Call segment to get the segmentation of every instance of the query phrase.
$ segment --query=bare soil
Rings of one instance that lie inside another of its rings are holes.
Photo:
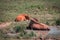
[[[45,38],[49,36],[47,36],[49,33],[49,31],[45,30],[46,31],[40,30],[27,30],[25,31],[29,32],[33,31],[37,36],[30,39],[31,40],[60,40],[59,38],[53,38],[55,37],[49,38]],[[13,22],[4,22],[6,23],[1,23],[0,25],[0,29],[2,29],[7,27]],[[60,28],[58,27],[60,26],[56,27],[56,28]],[[24,38],[20,38],[23,39],[24,40]],[[14,34],[13,33],[13,35],[14,35]],[[54,36],[54,35],[53,34],[53,36]]]

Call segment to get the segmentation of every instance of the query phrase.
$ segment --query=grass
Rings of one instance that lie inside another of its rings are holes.
[[[54,20],[52,22],[56,21],[54,19],[55,15],[56,16],[59,16],[56,14],[59,14],[60,16],[60,13],[56,10],[58,9],[54,10],[52,7],[53,4],[54,6],[54,2],[55,3],[59,5],[59,0],[56,1],[56,0],[51,1],[53,0],[30,0],[32,1],[28,0],[24,1],[26,0],[1,0],[0,3],[0,22],[9,21],[14,21],[17,15],[22,13],[26,13],[30,15],[31,17],[35,17],[38,18],[39,22],[46,23],[48,19],[49,20]],[[55,19],[58,18],[58,17],[55,18]],[[49,24],[51,23],[50,21]],[[48,16],[49,14],[49,18]],[[2,6],[2,4],[3,4],[3,5]],[[56,6],[57,6],[57,5],[56,4]]]
[[[28,38],[36,37],[36,34],[32,31],[31,32],[25,31],[26,30],[25,26],[19,26],[19,25],[18,26],[16,25],[15,27],[12,27],[13,30],[11,30],[11,28],[8,29],[7,31],[11,32],[10,31],[12,31],[13,33],[20,33],[18,35],[13,37],[11,36],[10,37],[6,35],[6,31],[5,31],[6,29],[5,30],[0,30],[0,38],[2,40],[14,39],[15,38],[15,39],[22,39],[23,38],[27,39]],[[9,33],[7,32],[7,33]],[[10,31],[9,31],[10,30]]]
[[[60,19],[57,19],[56,21],[56,25],[60,25]]]
[[[30,16],[38,19],[40,23],[43,22],[41,23],[45,23],[49,25],[55,25],[60,24],[60,20],[59,22],[60,18],[59,20],[60,14],[60,0],[0,0],[0,22],[4,22],[9,21],[7,22],[12,21],[13,22],[15,19],[17,15],[24,13],[31,15]],[[9,26],[12,27],[10,28],[17,26],[18,26],[25,27],[29,25],[26,25],[30,22],[22,21],[24,22],[20,22],[12,23],[13,24]],[[30,36],[34,34],[32,32]],[[22,37],[24,34],[23,32]],[[18,29],[20,27],[16,28]],[[25,35],[25,36],[29,37],[26,35]],[[53,8],[53,6],[54,6],[54,7]],[[58,19],[58,20],[57,21],[57,19]],[[8,39],[9,39],[9,38],[8,37]],[[2,38],[2,40],[3,40],[3,39]]]
[[[20,33],[18,37],[21,38],[21,37],[24,38],[29,38],[37,36],[36,35],[32,30],[29,34],[26,30],[25,32],[26,29],[26,26],[22,25],[15,25],[17,26],[13,27],[13,30],[18,33]]]
[[[14,28],[15,32],[24,32],[25,28],[26,30],[25,26],[19,27],[21,26],[17,26],[15,27]]]

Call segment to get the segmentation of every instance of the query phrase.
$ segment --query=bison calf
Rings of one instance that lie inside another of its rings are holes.
[[[17,22],[22,21],[29,20],[29,16],[26,14],[21,14],[17,16],[15,20]]]

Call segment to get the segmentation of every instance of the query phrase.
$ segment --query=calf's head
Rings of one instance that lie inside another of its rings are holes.
[[[22,14],[18,15],[15,19],[15,22],[23,21],[28,20],[31,18],[26,14]]]

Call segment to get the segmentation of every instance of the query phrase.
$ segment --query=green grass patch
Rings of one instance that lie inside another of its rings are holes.
[[[35,17],[38,18],[39,21],[45,23],[46,23],[46,20],[48,20],[46,16],[46,19],[45,16],[41,17],[41,15],[43,15],[50,14],[54,17],[59,15],[56,14],[60,14],[60,13],[57,9],[53,9],[52,6],[54,6],[54,5],[60,7],[58,5],[60,4],[59,1],[60,0],[25,0],[27,1],[23,0],[1,0],[0,3],[0,22],[9,21],[14,21],[17,15],[21,14],[22,13],[26,13],[30,15],[31,17]],[[57,5],[55,5],[55,4],[56,4]],[[36,14],[36,15],[35,16],[35,14]],[[55,15],[56,16],[54,16],[54,15]],[[51,16],[51,18],[52,18],[52,17]],[[59,17],[57,17],[57,18],[58,18]],[[41,19],[40,20],[40,18],[41,18]],[[55,18],[53,18],[53,19],[54,19]]]

